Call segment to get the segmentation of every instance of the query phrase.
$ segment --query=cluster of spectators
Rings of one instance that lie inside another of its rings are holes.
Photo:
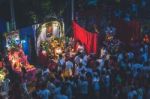
[[[39,69],[37,74],[36,79],[32,84],[33,89],[29,88],[23,87],[26,93],[27,94],[34,99],[150,99],[150,69],[149,64],[150,66],[149,53],[149,47],[148,43],[144,43],[144,42],[133,45],[127,48],[126,44],[120,43],[113,52],[111,46],[104,45],[100,50],[100,55],[92,53],[87,54],[83,44],[79,44],[75,52],[72,48],[74,42],[70,41],[66,48],[67,52],[59,56],[57,60],[51,58],[51,61],[55,62],[55,69],[48,66],[44,66],[44,67]]]

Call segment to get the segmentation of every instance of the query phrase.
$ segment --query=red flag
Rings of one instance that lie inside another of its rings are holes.
[[[73,28],[74,36],[75,40],[79,40],[83,45],[84,43],[87,53],[95,53],[96,54],[98,50],[97,51],[98,47],[98,34],[96,33],[89,32],[80,26],[74,21],[73,22]]]

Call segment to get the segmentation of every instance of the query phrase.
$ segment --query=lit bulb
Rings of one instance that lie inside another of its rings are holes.
[[[44,50],[42,50],[42,54],[44,54],[45,56],[46,52],[45,50]]]

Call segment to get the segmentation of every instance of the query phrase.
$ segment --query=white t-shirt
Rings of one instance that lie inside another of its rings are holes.
[[[73,68],[73,63],[71,61],[67,61],[66,64],[66,69],[69,70]]]
[[[81,94],[88,94],[88,83],[85,79],[85,81],[81,81],[80,84],[80,90]]]
[[[109,75],[105,75],[104,79],[104,83],[106,87],[109,87],[110,85],[110,76]]]
[[[107,52],[108,51],[104,48],[102,48],[101,51],[101,57],[105,56]]]
[[[72,91],[71,82],[68,82],[71,84],[67,86],[66,91],[66,95],[67,95],[69,99],[72,99]]]
[[[59,95],[61,92],[61,87],[58,87],[54,89],[54,91],[55,95]]]
[[[86,55],[84,55],[83,60],[87,62],[88,58],[88,56]]]
[[[82,70],[88,71],[86,70],[88,69],[84,66],[80,67],[78,70],[80,74]]]
[[[110,54],[106,54],[106,60],[109,60],[110,58]]]
[[[118,61],[119,62],[124,59],[123,54],[121,52],[118,56],[117,62]]]
[[[78,45],[77,50],[81,53],[85,52],[84,51],[84,46],[82,45]]]
[[[144,50],[147,54],[148,52],[148,45],[145,44],[144,47],[145,50]]]
[[[103,60],[105,59],[98,59],[97,62],[99,62],[98,70],[100,70],[101,71],[103,66],[104,66],[105,61]]]
[[[137,99],[143,99],[144,91],[144,89],[143,88],[139,88],[138,90],[137,88]]]
[[[128,52],[128,56],[129,60],[134,58],[134,53],[132,52]]]
[[[132,71],[134,77],[136,77],[138,73],[137,69],[138,71],[138,69],[142,69],[143,65],[144,64],[140,64],[136,63],[138,64],[134,64],[132,65],[132,69],[133,73]]]
[[[75,74],[79,76],[85,77],[86,75],[86,73],[83,73],[80,71],[85,70],[86,72],[86,69],[82,68],[83,67],[85,67],[83,66],[82,67],[78,67],[76,69]]]
[[[134,63],[136,64],[132,64],[132,70],[136,70],[143,67],[143,64]]]
[[[48,84],[48,88],[53,95],[55,93],[55,89],[56,87],[53,83],[49,82]]]
[[[142,58],[144,62],[147,62],[148,60],[148,52],[147,54],[146,52],[142,54]]]
[[[80,64],[81,62],[83,66],[86,66],[87,65],[87,61],[84,61],[84,59],[80,58]]]
[[[42,74],[44,75],[45,74],[51,73],[50,72],[48,68],[45,70],[44,70]]]
[[[76,67],[75,70],[75,75],[78,75],[79,73],[79,67]]]
[[[137,94],[136,90],[132,90],[134,91],[129,91],[128,94],[128,99],[134,99],[134,96],[138,95]]]
[[[93,77],[93,87],[95,92],[96,90],[96,92],[100,90],[100,86],[99,79],[100,81],[99,77]]]
[[[47,89],[43,90],[39,90],[37,94],[38,94],[38,96],[42,99],[49,99],[50,94],[51,95],[49,90]]]
[[[61,66],[65,64],[65,59],[63,58],[58,60],[60,65],[61,65]]]
[[[90,72],[88,73],[93,74],[93,70],[91,68],[87,68],[87,72]]]
[[[76,56],[74,60],[76,64],[79,64],[80,62],[80,57],[78,56]]]

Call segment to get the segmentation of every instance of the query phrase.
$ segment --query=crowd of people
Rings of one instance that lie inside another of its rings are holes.
[[[95,16],[91,17],[83,17],[84,21],[78,14],[76,19],[81,26],[85,27],[89,30],[105,35],[105,39],[103,39],[103,43],[100,43],[100,47],[98,53],[86,53],[86,47],[79,41],[75,41],[72,37],[65,41],[65,48],[63,52],[56,57],[49,57],[49,65],[44,65],[36,66],[36,74],[34,78],[29,80],[28,77],[27,71],[22,65],[21,71],[21,75],[15,72],[12,67],[10,62],[7,56],[1,54],[5,54],[0,52],[0,73],[2,76],[2,78],[0,74],[0,99],[150,99],[150,56],[149,58],[150,50],[150,43],[148,35],[145,36],[143,40],[134,42],[126,43],[121,41],[115,37],[116,30],[116,26],[111,26],[111,22],[106,22],[112,18],[117,19],[122,19],[126,22],[129,22],[135,18],[141,18],[149,15],[147,10],[148,4],[148,0],[140,0],[140,3],[135,0],[131,0],[129,3],[129,0],[115,0],[115,3],[110,0],[100,0],[101,7],[100,8],[102,13],[107,15],[101,17],[100,23],[97,22]],[[143,31],[148,34],[148,27],[144,27]],[[97,27],[101,27],[101,31],[97,28]],[[79,7],[84,7],[83,5]],[[110,33],[109,35],[106,33]]]
[[[10,80],[9,91],[8,93],[9,99],[68,99],[125,99],[150,99],[150,69],[149,64],[150,66],[149,51],[150,51],[149,47],[149,43],[145,42],[135,43],[128,45],[121,42],[116,45],[115,41],[120,41],[114,38],[110,41],[105,41],[106,44],[102,45],[100,49],[99,54],[90,53],[86,53],[86,49],[82,43],[78,43],[78,44],[75,50],[74,47],[75,41],[71,38],[66,44],[66,49],[64,53],[60,54],[57,60],[52,58],[50,60],[52,64],[48,66],[42,66],[39,68],[37,70],[36,76],[34,80],[29,82],[26,76],[26,71],[22,68],[23,77],[21,77],[10,68],[11,67],[7,59],[4,60],[5,64],[5,68],[7,68],[8,72],[6,78]]]

